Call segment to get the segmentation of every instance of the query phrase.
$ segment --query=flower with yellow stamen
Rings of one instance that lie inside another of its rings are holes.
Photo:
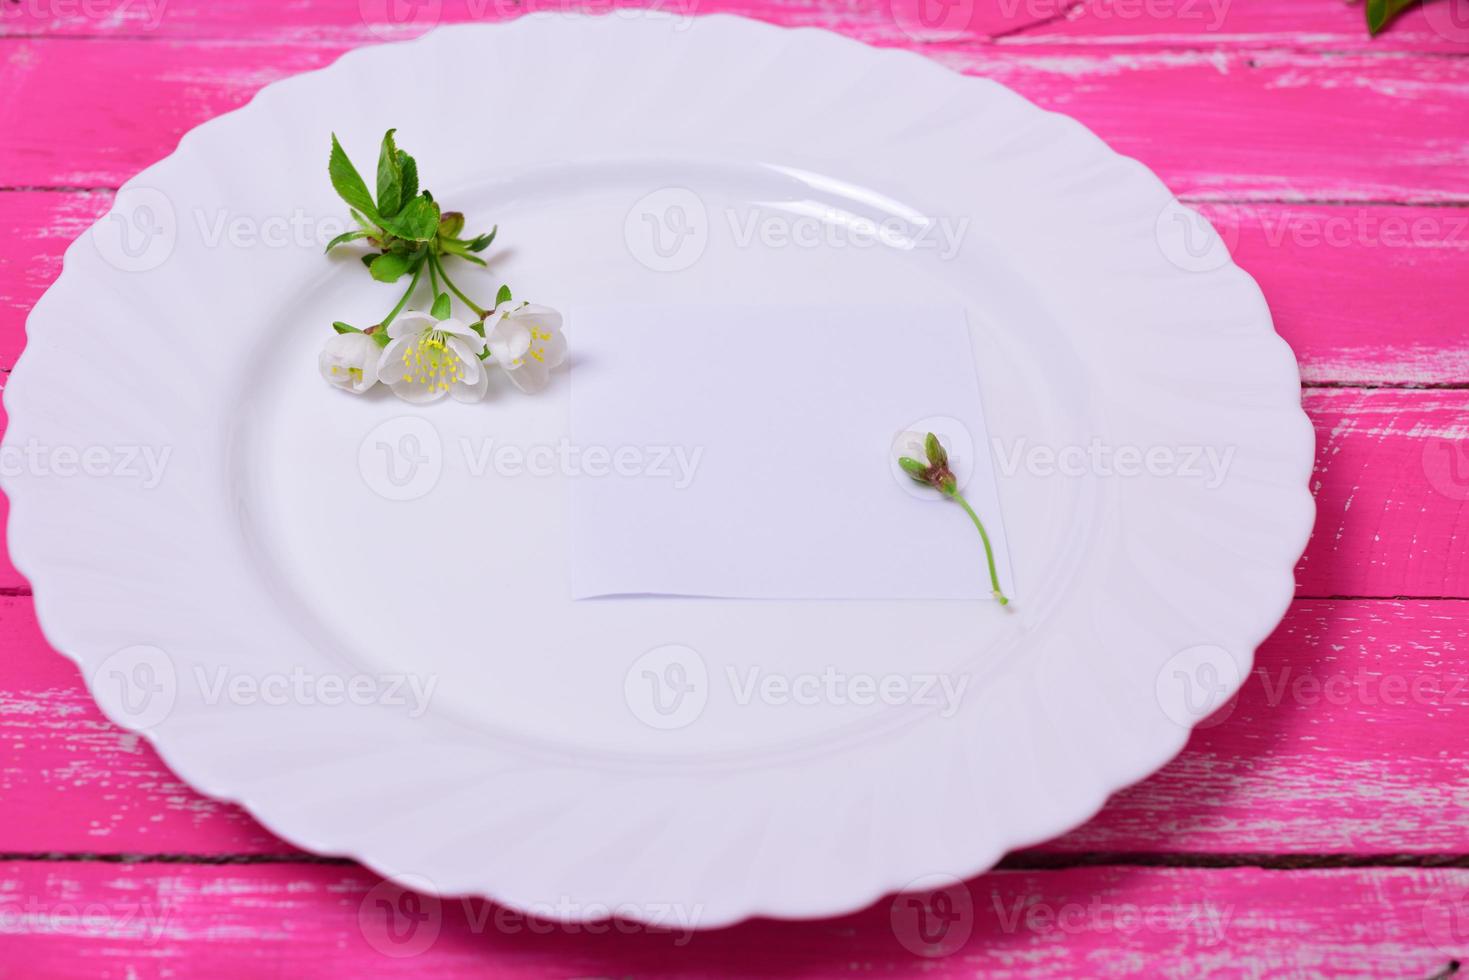
[[[557,310],[534,304],[522,304],[511,309],[508,304],[495,310],[484,322],[487,346],[493,358],[522,391],[534,393],[548,384],[550,370],[562,364],[567,352],[567,344],[562,331],[563,317]]]
[[[378,366],[381,349],[374,338],[359,332],[332,335],[319,355],[319,369],[324,379],[334,386],[356,394],[364,393],[378,382]]]
[[[378,368],[379,377],[401,398],[412,403],[428,403],[449,395],[460,401],[473,402],[483,397],[487,386],[487,373],[481,364],[479,355],[484,345],[483,339],[466,324],[452,317],[441,320],[420,311],[408,311],[393,321],[388,328],[389,344],[383,349]]]

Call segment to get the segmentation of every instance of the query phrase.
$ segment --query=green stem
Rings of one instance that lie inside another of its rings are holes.
[[[971,519],[978,530],[983,542],[994,596],[1002,606],[1008,605],[1009,600],[1003,593],[1000,586],[992,547],[989,537],[983,524],[979,517],[963,496],[957,489],[947,492],[947,495],[960,504]]]
[[[430,253],[429,260],[450,290],[463,302],[473,310],[481,320],[488,315],[489,311],[477,304],[464,294],[453,282],[436,255]]]
[[[423,271],[422,262],[415,271],[408,287],[396,305],[380,325],[385,329],[396,317],[402,310],[415,290]]]
[[[429,268],[430,283],[433,294],[433,301],[436,302],[440,292],[437,279],[434,262],[430,261],[425,263]]]

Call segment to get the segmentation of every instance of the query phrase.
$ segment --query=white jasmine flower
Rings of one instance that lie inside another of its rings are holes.
[[[563,315],[548,307],[532,304],[523,304],[515,308],[498,308],[484,321],[486,341],[492,357],[523,392],[534,393],[544,387],[549,380],[550,371],[564,361],[567,351],[567,344],[562,331]]]
[[[404,400],[415,403],[433,402],[450,393],[458,401],[473,402],[483,397],[487,386],[487,374],[478,356],[484,347],[484,340],[468,325],[452,317],[441,320],[421,311],[408,311],[399,316],[388,327],[389,344],[383,350],[378,369],[378,377]]]
[[[382,348],[372,337],[360,332],[335,334],[329,338],[319,356],[319,369],[324,379],[332,385],[354,393],[362,393],[373,387],[379,379],[378,366]]]

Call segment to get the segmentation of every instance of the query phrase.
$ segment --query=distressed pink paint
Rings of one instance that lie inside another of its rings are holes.
[[[799,0],[656,0],[644,5],[676,17],[729,12],[793,26],[814,26],[845,33],[870,43],[906,46],[916,41],[997,40],[1006,44],[1067,44],[1116,47],[1280,47],[1337,51],[1461,51],[1469,36],[1469,13],[1462,0],[1435,0],[1405,13],[1379,38],[1368,37],[1361,8],[1335,0],[1294,0],[1289,4],[1258,0],[963,0],[941,4],[907,0],[853,0],[839,4],[804,3]],[[639,5],[608,0],[456,0],[395,6],[383,0],[359,3],[298,2],[276,6],[265,18],[254,5],[203,0],[121,0],[87,6],[62,2],[20,4],[0,15],[0,36],[95,37],[140,37],[154,39],[275,39],[360,42],[416,36],[436,24],[497,20],[536,10],[625,10]]]
[[[1462,952],[1448,916],[1469,884],[1469,871],[1378,868],[1341,870],[1082,868],[1050,872],[997,872],[950,886],[942,898],[885,900],[860,913],[821,923],[753,921],[718,931],[690,934],[683,924],[698,921],[698,903],[668,896],[656,930],[617,920],[566,928],[473,900],[402,899],[398,891],[356,867],[290,864],[238,867],[13,863],[0,863],[0,962],[13,967],[20,951],[32,976],[80,978],[182,976],[207,963],[207,976],[398,976],[543,978],[592,975],[690,978],[770,974],[794,977],[923,975],[927,977],[1336,976],[1429,977]],[[928,946],[918,941],[918,922],[927,925]]]
[[[1299,595],[1238,697],[1163,772],[1116,796],[1093,821],[1026,858],[1104,853],[1469,854],[1469,780],[1463,773],[1469,654],[1469,323],[1469,30],[1467,0],[1432,0],[1409,11],[1380,39],[1364,36],[1361,7],[1332,0],[1013,0],[932,4],[930,0],[660,0],[670,14],[737,12],[793,26],[822,26],[874,44],[914,48],[958,70],[998,78],[1044,105],[1074,115],[1202,207],[1261,286],[1309,384],[1303,402],[1317,429],[1317,529],[1297,571]],[[0,854],[277,856],[283,863],[251,866],[34,860],[0,862],[0,976],[355,975],[747,974],[778,965],[786,974],[1203,975],[1432,975],[1469,949],[1452,916],[1469,897],[1469,872],[1416,867],[1324,871],[1109,866],[991,874],[967,883],[969,938],[930,960],[903,946],[891,903],[834,922],[748,924],[678,944],[668,933],[548,930],[478,902],[442,904],[437,936],[415,957],[382,945],[387,915],[372,875],[350,865],[311,864],[235,807],[203,799],[168,773],[144,741],[110,726],[89,700],[76,673],[40,636],[23,579],[0,562]],[[245,102],[266,81],[325,64],[356,44],[421,33],[430,22],[492,19],[565,2],[359,0],[262,5],[203,0],[30,0],[0,7],[0,371],[12,365],[24,342],[23,316],[58,272],[61,249],[108,205],[111,189],[171,149],[191,126]],[[942,36],[918,19],[920,1],[930,14],[959,11]]]
[[[1469,59],[1437,56],[1223,51],[1104,51],[962,43],[936,45],[927,53],[946,66],[1006,83],[1043,106],[1072,114],[1121,151],[1149,165],[1180,195],[1229,200],[1388,200],[1438,203],[1469,198]],[[329,63],[350,45],[335,43],[190,44],[108,39],[92,41],[14,40],[0,49],[0,84],[10,97],[0,103],[0,179],[13,186],[113,187],[167,154],[188,129],[245,101],[266,82]],[[37,125],[63,119],[68,125]],[[105,91],[116,101],[97,99]]]

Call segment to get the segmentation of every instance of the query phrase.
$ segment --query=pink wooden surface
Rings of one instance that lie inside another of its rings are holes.
[[[38,634],[25,580],[0,562],[0,882],[0,976],[518,974],[522,975],[788,973],[1070,975],[1432,976],[1469,951],[1469,424],[1469,1],[1429,0],[1376,40],[1366,38],[1360,8],[1331,0],[956,0],[952,34],[936,34],[916,22],[917,0],[661,0],[672,14],[731,11],[917,50],[957,70],[999,78],[1044,105],[1074,115],[1202,207],[1265,290],[1281,332],[1301,358],[1305,405],[1317,428],[1317,528],[1297,571],[1298,597],[1236,700],[1196,733],[1183,754],[1156,776],[1117,795],[1093,821],[947,896],[970,910],[937,948],[912,949],[912,907],[885,902],[852,917],[820,923],[754,923],[692,937],[611,927],[596,935],[527,921],[479,903],[445,902],[415,932],[387,912],[414,908],[350,863],[321,863],[277,840],[236,807],[201,798],[169,774],[144,741],[103,721],[71,667]],[[485,20],[573,4],[498,0],[293,0],[273,6],[205,0],[18,0],[0,11],[0,372],[20,353],[25,313],[56,274],[63,247],[109,204],[111,188],[168,152],[189,127],[243,102],[267,81],[324,64],[356,44],[420,33],[435,21]]]

